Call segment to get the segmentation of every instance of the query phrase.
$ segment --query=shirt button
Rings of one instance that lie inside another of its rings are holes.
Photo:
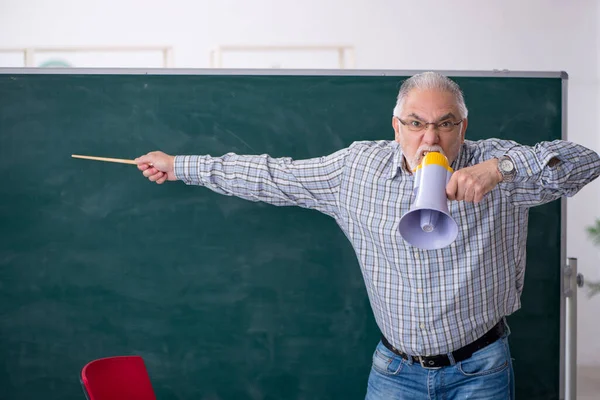
[[[418,259],[419,259],[420,255],[419,257],[419,253],[415,253],[415,258]]]
[[[425,325],[422,323],[419,325],[421,329],[425,329]]]
[[[418,288],[417,291],[417,293],[421,294],[422,292],[423,294],[423,290],[420,288]]]
[[[528,175],[531,175],[532,173],[531,169],[528,168],[527,171]]]

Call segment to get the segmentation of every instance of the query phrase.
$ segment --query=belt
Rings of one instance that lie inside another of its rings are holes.
[[[455,363],[462,361],[470,357],[475,352],[494,342],[503,336],[506,330],[504,319],[503,319],[482,336],[473,342],[451,353]],[[406,360],[411,360],[419,364],[424,368],[429,368],[434,369],[452,365],[450,358],[447,354],[428,356],[412,356],[402,352],[392,346],[386,338],[382,335],[381,341],[384,346],[395,354]]]

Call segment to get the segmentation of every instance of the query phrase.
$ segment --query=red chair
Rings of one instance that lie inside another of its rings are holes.
[[[88,400],[156,400],[148,373],[142,358],[138,356],[118,356],[99,359],[92,361],[85,365],[82,370],[80,379],[85,393]]]

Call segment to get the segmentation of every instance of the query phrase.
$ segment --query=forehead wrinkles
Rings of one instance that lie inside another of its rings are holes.
[[[404,115],[414,114],[421,118],[440,118],[449,113],[452,113],[456,118],[460,114],[456,100],[452,94],[447,92],[431,91],[416,91],[409,93],[405,100],[403,111]]]
[[[412,107],[407,105],[404,111],[404,115],[408,116],[423,120],[437,121],[443,118],[445,119],[449,117],[458,118],[459,113],[457,107],[448,106],[444,107],[426,106],[416,106]]]

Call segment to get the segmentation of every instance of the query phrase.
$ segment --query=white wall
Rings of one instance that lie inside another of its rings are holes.
[[[0,0],[0,47],[87,45],[174,45],[176,67],[208,67],[208,50],[220,44],[350,44],[356,47],[356,68],[366,69],[515,70],[566,70],[569,74],[569,139],[600,151],[600,7],[595,0],[455,0],[451,1],[415,0],[305,0],[301,1],[279,0],[174,0],[158,3],[145,0],[106,0],[102,1],[68,0]],[[592,223],[593,217],[600,216],[600,181],[595,181],[568,202],[568,255],[579,258],[580,271],[589,279],[600,279],[600,251],[593,246],[584,233],[584,227]],[[590,300],[580,290],[579,303],[579,363],[600,366],[600,322],[597,317],[600,306],[600,296]],[[379,138],[391,137],[391,131],[378,133]]]

